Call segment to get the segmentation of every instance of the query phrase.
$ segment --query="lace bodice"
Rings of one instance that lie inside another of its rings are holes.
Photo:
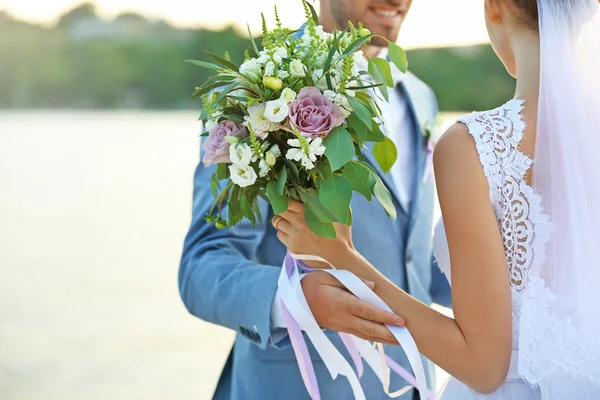
[[[527,273],[537,253],[534,227],[538,222],[545,223],[539,198],[525,181],[525,177],[532,165],[533,160],[519,150],[519,145],[522,139],[525,126],[521,116],[524,101],[512,100],[503,106],[490,111],[474,113],[460,119],[467,127],[474,139],[479,158],[489,185],[489,194],[503,239],[512,292],[513,322],[513,348],[518,349],[518,337],[520,309],[520,294],[526,284]],[[439,266],[450,282],[450,256],[443,223],[441,219],[435,228],[434,239],[434,251]]]

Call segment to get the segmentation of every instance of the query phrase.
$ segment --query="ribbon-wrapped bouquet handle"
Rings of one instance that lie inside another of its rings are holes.
[[[428,390],[423,364],[416,344],[407,328],[390,325],[386,325],[405,352],[413,371],[414,375],[386,356],[380,343],[373,344],[350,334],[340,333],[341,338],[356,368],[356,373],[346,359],[332,343],[321,329],[313,316],[304,296],[300,282],[300,270],[314,271],[301,261],[320,261],[330,264],[320,257],[287,253],[279,279],[279,290],[284,317],[303,381],[312,400],[321,400],[314,369],[302,331],[305,332],[323,361],[333,380],[339,375],[346,376],[351,386],[355,399],[361,400],[366,398],[359,381],[363,371],[362,359],[364,359],[382,383],[384,392],[391,398],[399,397],[414,387],[419,389],[420,400],[434,400],[436,397],[434,393]],[[386,311],[392,311],[364,282],[349,271],[338,270],[333,265],[331,269],[321,269],[336,278],[352,293],[360,299]],[[406,387],[390,393],[390,370],[394,371],[409,383]]]

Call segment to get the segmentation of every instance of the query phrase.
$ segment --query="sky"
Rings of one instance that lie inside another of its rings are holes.
[[[124,11],[134,11],[153,18],[162,18],[177,26],[218,28],[232,23],[245,31],[245,25],[247,21],[255,32],[260,32],[260,11],[270,17],[273,5],[277,4],[280,16],[285,26],[295,27],[302,23],[303,13],[300,0],[120,0],[94,0],[102,17],[110,18]],[[399,43],[407,48],[474,44],[488,41],[483,16],[483,0],[414,0],[413,6],[402,30]],[[60,14],[81,3],[83,0],[0,0],[0,9],[19,19],[50,25],[56,21]]]

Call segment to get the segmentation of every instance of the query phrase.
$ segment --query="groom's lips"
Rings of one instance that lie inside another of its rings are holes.
[[[404,17],[407,11],[407,7],[401,7],[379,6],[372,6],[368,8],[368,9],[373,16],[382,23],[392,25],[400,23],[402,18]]]

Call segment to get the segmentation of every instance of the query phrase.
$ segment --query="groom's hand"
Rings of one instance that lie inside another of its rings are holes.
[[[349,333],[367,340],[387,344],[398,344],[396,339],[384,324],[404,326],[405,322],[403,318],[395,314],[380,309],[368,303],[361,300],[349,292],[345,288],[336,278],[326,272],[316,271],[307,274],[301,281],[305,297],[314,317],[321,327],[335,331]],[[370,288],[374,290],[374,283],[366,282]]]

